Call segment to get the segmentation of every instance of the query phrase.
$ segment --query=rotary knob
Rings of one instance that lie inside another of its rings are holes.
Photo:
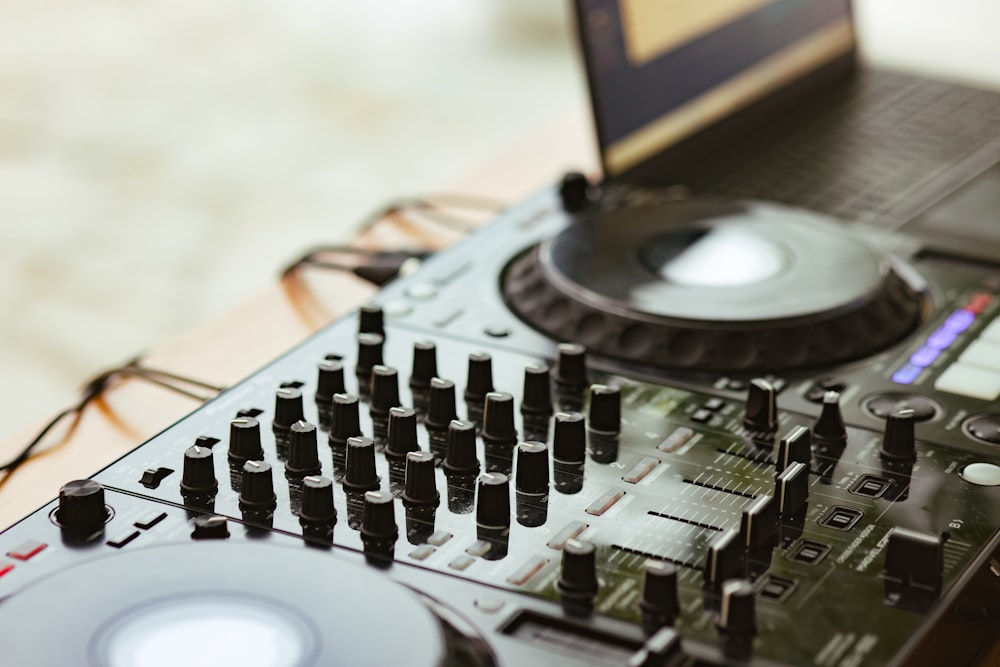
[[[490,392],[485,396],[482,436],[488,457],[493,456],[510,461],[513,457],[513,449],[517,443],[517,433],[514,420],[514,400],[511,394],[504,392]]]
[[[531,416],[546,417],[553,415],[553,403],[551,393],[550,371],[547,365],[541,364],[532,364],[524,368],[523,396],[521,406],[521,413],[527,418]]]
[[[377,365],[383,364],[383,349],[384,339],[382,335],[375,333],[360,333],[357,338],[358,348],[357,361],[355,371],[362,391],[367,391],[370,381],[372,369]]]
[[[487,529],[507,529],[510,525],[510,497],[509,480],[506,475],[499,473],[484,473],[479,478],[476,510],[477,526]]]
[[[412,371],[409,382],[410,389],[423,390],[429,388],[433,378],[437,377],[436,346],[432,341],[418,341],[414,343]]]
[[[327,358],[319,362],[317,384],[315,399],[319,416],[319,421],[322,428],[329,430],[331,419],[333,395],[340,393],[346,393],[343,362],[338,359]]]
[[[586,358],[586,349],[582,345],[571,343],[563,343],[558,346],[554,374],[554,381],[561,390],[569,393],[582,392],[589,383]]]
[[[360,424],[359,403],[357,396],[346,394],[336,394],[333,399],[333,408],[331,418],[331,426],[329,436],[329,443],[331,447],[342,449],[346,447],[348,439],[362,435]]]
[[[431,380],[428,412],[425,423],[430,435],[441,438],[446,434],[451,421],[457,418],[455,385],[452,381],[436,377]]]
[[[586,454],[586,433],[583,415],[577,412],[560,412],[555,415],[552,452],[555,489],[561,493],[570,494],[579,492],[582,488]]]
[[[734,579],[725,582],[722,587],[721,594],[721,602],[718,623],[720,630],[729,635],[748,637],[756,633],[755,608],[755,595],[753,587],[748,580],[740,579]]]
[[[379,488],[379,478],[376,472],[375,449],[373,441],[366,437],[352,437],[347,440],[346,467],[343,483],[345,491],[360,493],[367,491],[373,491]]]
[[[194,445],[186,449],[184,453],[182,476],[180,484],[182,495],[186,497],[191,496],[215,496],[218,490],[218,482],[215,474],[213,453],[210,448]]]
[[[417,439],[417,420],[415,411],[411,408],[394,407],[389,410],[387,441],[385,453],[387,459],[402,461],[408,453],[418,451],[420,447]]]
[[[91,480],[73,480],[60,487],[59,496],[59,504],[55,517],[64,533],[74,537],[89,537],[103,531],[105,524],[110,517],[110,512],[105,503],[104,487],[98,482]]]
[[[844,422],[839,403],[841,395],[835,391],[827,391],[823,396],[821,413],[812,428],[812,437],[818,449],[842,450],[847,446],[847,430]]]
[[[557,584],[565,611],[571,615],[588,615],[593,609],[593,600],[598,591],[599,585],[596,572],[596,553],[594,545],[589,542],[570,539],[563,545],[560,575]]]
[[[334,505],[333,481],[325,476],[306,476],[303,481],[299,521],[303,529],[303,534],[309,537],[321,537],[328,541],[332,536],[333,528],[337,521],[337,512]]]
[[[385,336],[384,323],[384,314],[383,310],[380,306],[373,304],[367,304],[360,307],[358,313],[359,333],[364,333],[377,334],[381,336]]]
[[[317,430],[314,425],[304,421],[298,421],[290,427],[290,442],[289,455],[285,467],[285,473],[287,478],[300,478],[310,475],[318,475],[321,469],[321,465],[318,455]]]
[[[296,422],[305,420],[302,393],[297,387],[281,387],[276,391],[275,402],[275,411],[272,425],[275,432],[286,432]]]
[[[880,453],[883,459],[901,462],[913,462],[917,459],[915,443],[914,420],[914,411],[910,409],[903,409],[889,415],[886,421],[886,425]]]
[[[436,507],[440,501],[440,495],[436,486],[434,457],[430,452],[420,451],[411,451],[406,456],[405,479],[405,486],[402,498],[404,505],[408,507]]]
[[[240,510],[244,513],[272,513],[276,507],[276,495],[274,491],[272,466],[266,462],[260,461],[248,461],[244,464],[241,485],[241,490],[238,502]]]
[[[388,420],[389,409],[400,406],[398,371],[394,368],[380,364],[373,367],[371,371],[371,382],[370,413],[373,420]]]
[[[558,191],[563,210],[568,213],[575,213],[586,209],[591,203],[591,191],[592,187],[586,176],[578,172],[569,172],[563,176],[560,182]]]
[[[480,469],[480,462],[477,457],[475,425],[471,421],[461,420],[453,420],[448,427],[446,458],[441,466],[447,475],[468,476],[477,474]]]
[[[229,459],[235,463],[242,463],[249,460],[262,460],[264,456],[261,440],[260,428],[258,420],[252,417],[240,417],[230,422],[230,441],[228,453]]]
[[[534,527],[544,524],[547,518],[549,487],[549,459],[547,446],[543,442],[529,441],[517,445],[517,464],[515,481],[517,522],[522,525]]]
[[[591,400],[588,425],[590,430],[601,434],[612,435],[620,432],[621,412],[621,397],[619,388],[596,384],[591,387]]]
[[[466,402],[481,409],[486,395],[494,390],[492,368],[492,359],[490,355],[484,352],[477,352],[469,355],[468,364],[467,383],[464,395]]]
[[[389,492],[381,491],[369,491],[364,494],[363,516],[360,531],[364,549],[366,556],[384,559],[391,559],[395,544],[398,537],[398,528],[395,517],[394,499]]]
[[[664,561],[650,560],[645,563],[643,582],[643,590],[640,605],[643,616],[643,623],[648,633],[664,626],[672,626],[680,612],[677,582],[677,571],[675,566]]]
[[[764,434],[773,434],[777,428],[777,417],[776,392],[772,384],[764,379],[756,378],[749,383],[744,420],[744,425],[749,431]]]

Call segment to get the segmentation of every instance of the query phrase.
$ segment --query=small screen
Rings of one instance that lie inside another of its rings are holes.
[[[610,177],[622,173],[783,86],[850,52],[855,47],[849,0],[579,0],[581,27],[605,169]]]

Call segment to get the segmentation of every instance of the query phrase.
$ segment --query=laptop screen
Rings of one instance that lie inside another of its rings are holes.
[[[578,0],[580,27],[606,176],[617,176],[737,111],[853,50],[854,42],[850,0]]]

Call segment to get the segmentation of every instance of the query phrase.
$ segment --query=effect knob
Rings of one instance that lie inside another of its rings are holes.
[[[324,476],[314,475],[303,478],[303,485],[299,517],[300,523],[304,528],[308,525],[312,526],[327,525],[332,527],[337,522],[337,512],[334,505],[333,480]]]
[[[744,420],[743,424],[748,430],[754,432],[772,434],[777,428],[777,417],[776,392],[773,386],[766,380],[757,377],[749,383]]]
[[[486,395],[494,390],[492,368],[492,359],[490,355],[484,352],[476,352],[469,355],[468,363],[467,384],[464,397],[467,402],[476,405],[482,405]]]
[[[913,462],[917,459],[914,426],[914,411],[910,409],[903,409],[895,412],[887,417],[885,430],[882,445],[880,451],[882,458],[901,462]]]
[[[517,432],[514,419],[514,400],[511,394],[504,392],[489,392],[485,397],[482,436],[484,442],[488,448],[494,448],[507,453],[507,459],[511,458],[511,451],[517,443]]]
[[[252,417],[240,417],[230,422],[230,440],[228,454],[229,459],[237,464],[250,460],[262,460],[264,456],[261,440],[260,426],[258,420]]]
[[[241,511],[248,512],[273,511],[276,507],[276,495],[274,491],[272,468],[267,462],[259,461],[247,461],[243,467],[241,490],[238,503]]]
[[[555,419],[553,435],[553,459],[562,463],[584,465],[586,454],[586,437],[585,422],[582,414],[575,412],[560,412],[555,415]]]
[[[548,449],[545,443],[531,441],[522,443],[517,446],[516,491],[520,493],[532,495],[547,495],[549,487],[549,472]]]
[[[650,632],[664,626],[672,626],[680,612],[677,582],[677,570],[673,564],[657,560],[648,560],[644,567],[643,589],[640,606],[643,616],[643,621],[646,631]]]
[[[59,496],[59,506],[56,512],[56,518],[63,532],[76,537],[88,537],[103,531],[110,514],[105,502],[104,486],[94,480],[73,480],[60,487]]]
[[[359,412],[359,401],[357,396],[346,394],[336,394],[333,399],[333,408],[331,416],[331,427],[329,435],[329,443],[332,447],[344,448],[350,438],[362,435]]]
[[[506,475],[499,473],[485,473],[479,476],[476,511],[477,519],[477,526],[488,529],[509,528],[511,520],[509,479]]]
[[[523,396],[520,410],[522,415],[546,417],[551,416],[554,412],[551,391],[551,381],[549,367],[543,364],[532,364],[524,368]]]
[[[370,394],[370,413],[373,419],[387,420],[390,408],[401,406],[399,392],[398,371],[394,368],[380,364],[374,366],[371,371]]]
[[[563,210],[568,213],[575,213],[586,209],[591,203],[590,195],[592,186],[586,176],[578,172],[567,172],[560,181],[558,191]]]
[[[729,635],[746,636],[751,636],[756,633],[755,606],[755,595],[753,587],[750,582],[743,579],[728,580],[722,585],[720,610],[718,622],[720,630]]]
[[[426,419],[427,427],[432,430],[446,431],[451,421],[457,419],[455,384],[452,381],[436,377],[431,380],[428,413]]]
[[[380,306],[373,304],[367,304],[360,307],[358,313],[359,333],[363,333],[377,334],[384,337],[385,333],[384,326],[384,314],[383,310]]]
[[[340,393],[346,393],[343,362],[338,359],[323,359],[318,365],[316,400],[318,404],[327,404],[331,402],[334,395]]]
[[[395,509],[393,496],[389,492],[383,491],[369,491],[364,494],[363,516],[360,531],[365,555],[380,558],[391,559],[395,544],[398,538],[398,528],[395,517]]]
[[[290,427],[290,443],[288,460],[285,465],[285,473],[288,478],[300,478],[310,475],[318,475],[321,469],[321,465],[318,454],[317,426],[304,421],[298,421]]]
[[[448,428],[446,456],[442,466],[446,474],[464,476],[477,474],[480,469],[480,462],[477,456],[475,426],[473,422],[464,420],[453,420]]]
[[[182,476],[180,484],[182,495],[197,496],[213,496],[217,494],[218,488],[218,482],[215,474],[213,453],[210,448],[193,445],[185,450],[184,454]]]
[[[290,387],[281,387],[276,392],[274,417],[272,421],[272,425],[275,431],[288,429],[297,422],[305,420],[302,393],[298,388]]]
[[[377,490],[380,482],[376,469],[375,451],[374,442],[368,437],[353,437],[348,439],[346,454],[345,475],[342,483],[345,491],[358,493]]]
[[[560,575],[557,584],[566,613],[579,616],[587,615],[593,611],[593,600],[598,591],[599,585],[596,572],[596,552],[593,543],[571,539],[563,545]]]
[[[427,389],[430,385],[433,378],[437,377],[436,346],[432,341],[416,341],[413,347],[413,358],[412,371],[409,382],[409,386],[414,389]]]
[[[563,343],[558,346],[554,374],[554,382],[565,392],[582,392],[589,383],[587,369],[586,350],[582,345],[571,343]]]
[[[604,434],[616,434],[620,432],[621,412],[621,399],[620,390],[616,387],[611,387],[595,383],[591,388],[591,400],[589,416],[589,430]]]
[[[437,490],[435,476],[435,462],[433,454],[423,451],[412,451],[406,455],[405,482],[402,499],[405,506],[416,506],[423,507],[432,506],[436,507],[440,502],[440,494]]]
[[[829,391],[824,394],[822,404],[821,413],[812,428],[812,436],[817,448],[836,450],[845,448],[847,443],[847,431],[840,408],[840,394],[835,391]]]
[[[420,449],[417,437],[417,422],[416,413],[412,408],[394,407],[389,410],[388,422],[387,441],[385,453],[387,459],[394,459],[402,461],[410,452],[414,452]]]
[[[381,334],[373,333],[362,333],[357,336],[358,349],[357,361],[355,371],[359,381],[359,386],[364,390],[368,389],[372,370],[375,366],[383,364],[383,350],[384,338]]]

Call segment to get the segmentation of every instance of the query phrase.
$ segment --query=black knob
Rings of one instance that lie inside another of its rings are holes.
[[[490,355],[484,352],[476,352],[469,355],[468,362],[467,384],[464,396],[466,401],[475,405],[481,405],[487,394],[493,391],[492,359]]]
[[[563,176],[559,186],[559,196],[564,211],[568,213],[575,213],[583,210],[591,204],[591,185],[587,177],[578,172],[569,172]]]
[[[333,526],[337,520],[337,512],[334,505],[333,480],[323,476],[314,475],[304,477],[299,515],[300,524],[304,527],[311,526]]]
[[[437,376],[436,347],[432,341],[418,341],[414,343],[412,371],[409,382],[410,387],[416,389],[425,389],[429,387],[432,380]]]
[[[65,533],[81,537],[87,537],[103,531],[105,524],[109,517],[109,512],[106,506],[104,488],[100,483],[92,480],[73,480],[60,487],[59,496],[59,506],[55,514],[60,526]]]
[[[276,506],[276,495],[274,491],[272,468],[267,462],[259,461],[247,461],[243,467],[243,471],[239,504],[241,511],[250,511],[273,510]]]
[[[371,371],[371,382],[370,413],[374,419],[387,419],[390,408],[400,406],[398,371],[394,368],[380,364],[374,366]]]
[[[554,379],[557,385],[564,391],[583,391],[589,383],[586,358],[586,350],[582,345],[570,343],[563,343],[557,347],[557,356],[554,371]]]
[[[405,486],[402,498],[405,505],[410,506],[437,506],[440,501],[440,495],[436,487],[435,472],[435,463],[433,454],[425,451],[414,451],[406,454],[405,481]]]
[[[213,539],[228,539],[230,535],[228,528],[228,521],[224,516],[210,515],[199,515],[194,518],[191,538],[196,540]]]
[[[553,461],[570,464],[583,464],[586,456],[586,434],[584,416],[577,412],[561,412],[556,414],[553,433]]]
[[[345,490],[359,493],[379,489],[379,480],[376,470],[375,449],[373,441],[369,438],[363,437],[353,437],[348,439],[347,444],[345,472],[343,483]]]
[[[515,487],[518,493],[534,495],[547,495],[549,490],[549,472],[548,449],[545,443],[530,441],[521,443],[517,447],[517,461]]]
[[[336,394],[333,399],[333,408],[331,416],[331,427],[329,437],[330,446],[341,448],[345,447],[348,439],[362,435],[360,424],[359,407],[358,397],[350,394]]]
[[[359,333],[364,333],[377,334],[381,336],[385,336],[384,323],[384,314],[383,310],[380,306],[373,304],[367,304],[360,307],[358,313]]]
[[[420,449],[417,437],[417,420],[415,411],[411,408],[394,407],[389,410],[387,441],[385,453],[387,458],[401,460],[410,452],[414,452]]]
[[[910,409],[903,409],[890,414],[886,420],[886,425],[880,453],[883,458],[903,462],[911,462],[916,460],[916,454],[914,424],[914,411]]]
[[[321,465],[318,455],[317,432],[316,426],[304,421],[298,421],[290,427],[290,443],[288,459],[285,465],[285,472],[287,477],[302,477],[319,474]]]
[[[511,394],[504,392],[491,392],[485,395],[482,435],[484,442],[489,446],[508,447],[512,448],[517,443],[517,434],[514,418],[514,400]]]
[[[644,623],[649,630],[664,626],[673,624],[680,612],[677,582],[677,570],[673,564],[657,560],[648,560],[645,565],[644,572],[642,597],[640,603],[640,607],[643,613]]]
[[[753,432],[773,434],[777,427],[776,391],[769,381],[757,377],[749,382],[745,413],[743,422],[745,427]]]
[[[228,454],[230,460],[241,463],[250,460],[262,460],[264,456],[261,440],[260,428],[258,420],[252,417],[240,417],[230,422],[230,440]]]
[[[509,528],[511,519],[510,504],[510,491],[508,477],[501,473],[483,473],[478,479],[478,488],[476,509],[477,521],[477,526],[490,529]]]
[[[452,381],[436,377],[431,380],[429,404],[426,420],[427,427],[433,430],[446,431],[450,422],[457,418],[455,385]]]
[[[274,429],[287,429],[297,422],[305,420],[302,395],[300,389],[292,387],[283,387],[276,390],[274,418],[271,423]]]
[[[364,494],[362,521],[360,531],[365,553],[369,555],[384,557],[391,555],[398,536],[398,528],[396,523],[394,501],[391,493],[384,491],[369,491]]]
[[[593,543],[571,539],[563,545],[560,576],[556,585],[561,594],[564,610],[573,615],[587,615],[593,609],[593,598],[597,594],[599,586],[596,571],[596,553]]]
[[[319,362],[316,395],[316,403],[324,405],[329,404],[336,393],[346,393],[343,362],[338,359],[325,359]]]
[[[184,455],[182,477],[180,484],[182,495],[203,495],[208,496],[215,495],[218,490],[218,482],[215,474],[213,453],[210,448],[193,445],[185,450]]]
[[[371,372],[374,366],[383,364],[383,349],[384,339],[381,334],[373,333],[362,333],[357,336],[358,348],[357,362],[355,371],[362,389],[367,391],[370,380]]]
[[[812,437],[818,449],[836,450],[845,448],[847,443],[847,432],[839,404],[840,394],[834,391],[827,391],[823,397],[821,413],[812,428]]]
[[[548,366],[541,364],[532,364],[524,368],[523,396],[521,406],[522,415],[529,415],[548,416],[553,414],[553,405],[551,393],[550,372]]]
[[[619,388],[598,384],[591,386],[591,400],[589,418],[589,428],[594,432],[611,434],[620,432],[621,410],[621,397]]]
[[[476,475],[480,469],[480,462],[477,456],[475,426],[473,422],[464,420],[452,420],[448,427],[446,456],[442,466],[446,474],[457,475]]]
[[[756,632],[755,609],[755,594],[753,586],[746,579],[733,579],[726,582],[722,585],[720,611],[718,621],[719,628],[727,634],[745,636],[752,635]]]
[[[798,462],[810,466],[812,452],[811,445],[811,435],[808,428],[801,426],[794,426],[784,437],[780,439],[777,454],[775,458],[776,474],[780,474],[792,463]]]

